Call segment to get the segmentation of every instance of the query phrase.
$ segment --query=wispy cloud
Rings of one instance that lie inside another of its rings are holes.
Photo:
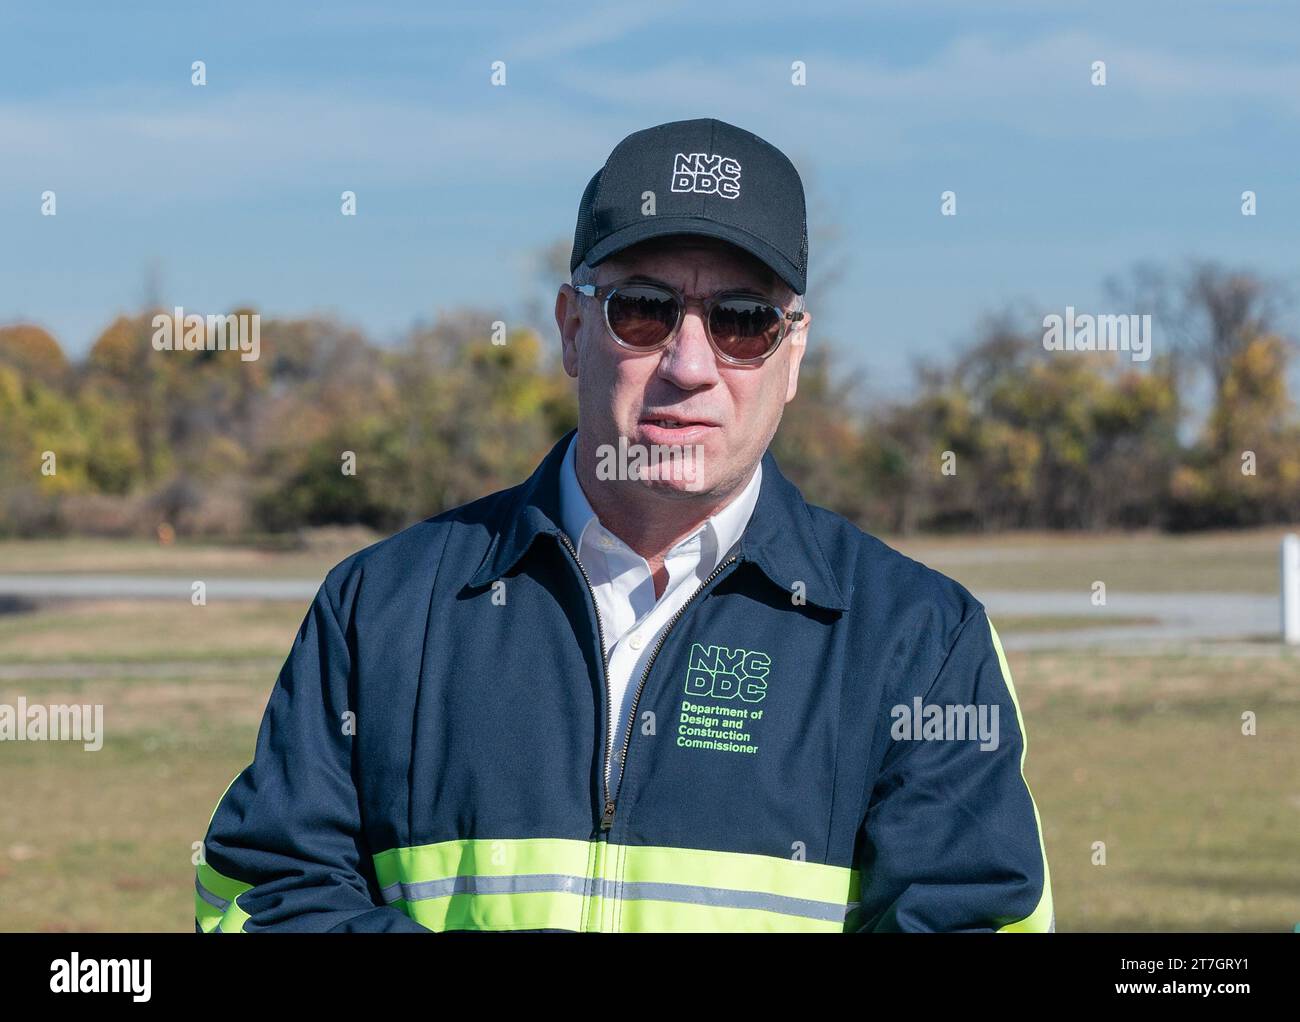
[[[217,197],[252,187],[345,187],[350,183],[439,185],[498,179],[518,182],[521,168],[534,173],[574,162],[575,153],[594,152],[607,143],[605,134],[581,118],[557,118],[553,104],[520,90],[492,96],[492,110],[396,103],[318,91],[282,89],[238,92],[207,104],[156,106],[153,96],[136,92],[99,92],[81,102],[68,98],[57,104],[0,106],[0,135],[18,159],[0,161],[0,191],[40,183],[73,187],[95,196],[152,195],[171,201]]]
[[[1016,41],[979,34],[956,38],[931,56],[906,66],[851,59],[840,53],[801,53],[797,49],[725,63],[682,58],[645,68],[630,68],[594,76],[576,69],[560,69],[556,75],[567,88],[592,96],[615,96],[630,107],[698,107],[701,95],[741,116],[797,124],[796,134],[814,133],[834,142],[833,155],[890,160],[911,153],[913,141],[942,146],[950,141],[934,133],[938,126],[961,130],[990,123],[1036,137],[1151,138],[1185,135],[1221,127],[1247,109],[1270,111],[1288,119],[1300,118],[1300,66],[1292,60],[1259,60],[1245,56],[1176,54],[1086,33],[1065,32]],[[790,86],[790,60],[797,58],[807,64],[807,86]],[[1089,84],[1092,61],[1106,61],[1108,84],[1102,89]]]

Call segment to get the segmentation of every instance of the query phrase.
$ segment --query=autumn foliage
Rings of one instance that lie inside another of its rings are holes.
[[[560,434],[576,423],[575,387],[559,368],[553,341],[524,327],[492,340],[490,315],[463,310],[408,333],[397,345],[378,346],[358,330],[327,319],[263,319],[258,361],[219,351],[163,352],[153,350],[149,312],[112,321],[80,362],[71,363],[51,334],[29,323],[0,327],[0,535],[42,535],[70,533],[246,537],[346,522],[388,531],[523,479]],[[1300,519],[1300,425],[1286,382],[1294,344],[1249,311],[1243,312],[1218,325],[1209,347],[1172,343],[1141,365],[1119,353],[1045,352],[1037,325],[992,320],[953,358],[917,369],[914,392],[904,400],[867,404],[830,339],[814,339],[774,447],[781,464],[810,498],[875,531],[1223,527]],[[1186,301],[1241,294],[1242,278],[1201,273]],[[1198,409],[1184,396],[1199,367],[1211,398]]]

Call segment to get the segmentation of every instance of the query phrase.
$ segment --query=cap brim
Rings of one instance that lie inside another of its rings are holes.
[[[650,239],[671,236],[690,235],[707,237],[731,243],[757,258],[771,269],[799,295],[803,295],[806,287],[805,275],[788,259],[769,244],[740,228],[710,220],[693,217],[657,217],[649,217],[616,231],[596,244],[586,253],[584,260],[588,265],[595,266],[631,246]]]

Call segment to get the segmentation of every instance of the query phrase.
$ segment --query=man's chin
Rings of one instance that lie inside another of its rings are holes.
[[[669,499],[691,499],[709,495],[711,488],[710,482],[704,473],[661,464],[657,469],[653,468],[647,469],[646,475],[635,480],[636,485],[644,488],[658,497]]]

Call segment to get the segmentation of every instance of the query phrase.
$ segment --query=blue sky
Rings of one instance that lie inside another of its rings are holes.
[[[270,316],[331,312],[386,341],[441,309],[469,303],[511,319],[540,297],[536,253],[571,232],[584,184],[626,133],[667,120],[713,115],[756,132],[786,151],[804,174],[812,208],[809,307],[817,317],[812,334],[841,348],[878,396],[903,392],[914,356],[939,357],[973,335],[982,314],[1009,306],[1040,310],[1140,311],[1104,306],[1103,279],[1145,259],[1172,266],[1207,257],[1294,284],[1300,277],[1300,18],[1293,3],[858,2],[854,3],[472,4],[441,11],[433,4],[12,4],[0,9],[0,323],[30,319],[52,330],[72,355],[80,354],[115,313],[140,306],[152,275],[161,301],[204,312],[251,304]],[[359,216],[339,216],[339,193],[357,192]],[[1258,192],[1259,215],[1240,216],[1242,190]],[[491,61],[507,61],[507,87],[489,85]],[[958,216],[939,216],[939,194],[957,192]],[[1107,86],[1089,85],[1091,61],[1107,61]],[[39,215],[40,194],[57,192],[58,216]],[[206,61],[208,85],[191,86],[191,61]],[[807,63],[807,86],[790,85],[791,61]],[[843,267],[833,287],[819,289],[832,263]]]

